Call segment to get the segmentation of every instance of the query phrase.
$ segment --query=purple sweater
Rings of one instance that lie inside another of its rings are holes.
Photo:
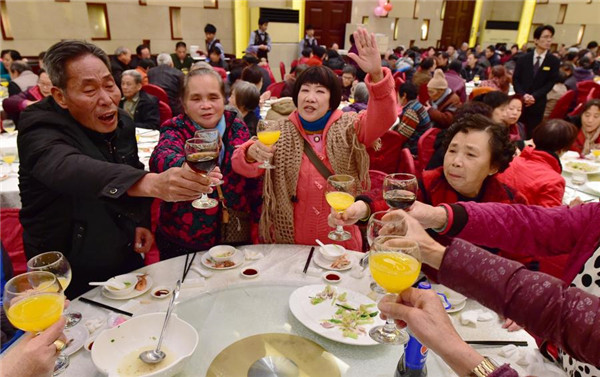
[[[542,273],[527,270],[522,264],[500,257],[460,239],[454,239],[446,251],[438,275],[441,283],[464,294],[492,310],[521,324],[531,333],[549,340],[577,359],[595,365],[600,365],[600,327],[598,323],[600,316],[600,298],[576,288],[570,288],[558,279]],[[515,376],[504,365],[504,370],[499,370],[491,375],[495,377]],[[556,238],[560,238],[560,234],[569,233],[565,231],[555,233]]]

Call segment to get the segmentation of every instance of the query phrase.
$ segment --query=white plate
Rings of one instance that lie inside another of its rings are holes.
[[[446,312],[449,313],[453,313],[463,310],[466,305],[466,301],[463,302],[455,306],[453,305],[448,309],[446,309]]]
[[[349,254],[345,254],[350,262],[346,267],[340,268],[332,268],[331,265],[334,262],[325,259],[319,254],[321,253],[315,253],[313,259],[316,265],[320,267],[328,270],[339,271],[345,271],[351,269],[354,263],[351,256]]]
[[[117,300],[126,300],[134,298],[139,296],[145,293],[152,287],[153,283],[153,279],[148,275],[146,277],[147,284],[145,289],[141,291],[136,290],[134,289],[130,294],[123,296],[116,296],[114,295],[110,292],[103,288],[101,291],[104,296],[110,299]]]
[[[63,330],[67,340],[68,341],[72,339],[70,344],[62,351],[65,355],[69,356],[73,354],[79,350],[84,344],[88,338],[89,334],[87,329],[84,325],[80,324],[71,328]]]
[[[600,194],[600,182],[594,181],[590,182],[589,180],[587,183],[586,181],[586,186],[595,192],[599,194]]]
[[[573,172],[588,174],[593,174],[600,173],[600,164],[591,161],[583,160],[579,160],[575,161],[567,161],[567,162],[563,164],[563,170],[570,173],[575,173]],[[577,170],[570,167],[569,165],[573,163],[585,164],[595,168],[591,171],[586,172],[581,170]]]
[[[339,327],[335,327],[327,329],[320,325],[322,321],[333,317],[338,307],[331,305],[331,299],[316,305],[312,305],[309,298],[314,296],[325,289],[325,284],[320,285],[314,285],[304,286],[297,289],[290,295],[289,302],[289,306],[292,313],[302,324],[312,331],[324,337],[344,344],[365,346],[370,345],[377,345],[380,344],[371,339],[368,333],[370,329],[376,326],[384,324],[384,321],[380,319],[379,315],[373,317],[375,323],[368,325],[364,325],[366,333],[358,336],[358,339],[343,337],[342,332]],[[346,303],[350,306],[357,307],[361,304],[372,304],[376,302],[359,293],[346,288],[336,287],[339,294],[347,292],[347,299]],[[372,310],[378,310],[375,305]]]
[[[204,253],[201,258],[201,262],[205,267],[216,270],[224,270],[236,268],[240,266],[244,263],[245,259],[245,257],[244,253],[239,250],[235,250],[237,251],[231,259],[231,261],[235,263],[234,265],[229,267],[217,268],[212,265],[208,260],[212,260],[208,252]]]

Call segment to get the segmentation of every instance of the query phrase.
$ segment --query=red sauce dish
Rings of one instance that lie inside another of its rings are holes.
[[[323,274],[322,277],[325,281],[331,284],[335,284],[339,283],[342,279],[342,276],[339,274],[338,273],[329,271]]]
[[[259,275],[259,271],[257,268],[251,267],[250,267],[243,269],[241,272],[242,277],[247,278],[255,278]]]

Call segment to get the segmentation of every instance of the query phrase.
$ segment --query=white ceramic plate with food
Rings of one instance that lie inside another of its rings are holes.
[[[123,296],[117,296],[112,293],[105,288],[104,287],[101,291],[104,296],[110,299],[117,300],[126,300],[134,298],[139,296],[145,293],[152,287],[153,283],[153,279],[148,275],[146,275],[146,286],[143,290],[138,290],[134,289],[131,293]],[[142,275],[141,273],[137,275]]]
[[[62,352],[63,353],[68,356],[72,355],[80,349],[84,344],[89,337],[89,333],[84,324],[79,324],[75,326],[64,330],[68,345]]]
[[[592,174],[600,173],[600,164],[594,162],[583,160],[579,160],[575,161],[569,161],[563,164],[563,170],[570,173],[579,172],[577,173]]]
[[[315,305],[311,304],[311,298],[315,297],[325,290],[326,285],[321,284],[300,287],[291,294],[289,300],[289,306],[292,313],[302,324],[312,331],[324,337],[344,344],[365,346],[379,344],[370,338],[369,331],[373,327],[384,324],[384,320],[380,319],[378,310],[375,302],[364,295],[346,288],[335,287],[331,287],[339,295],[346,293],[346,300],[341,302],[336,299],[336,303],[342,304],[352,308],[358,308],[361,304],[374,305],[368,308],[370,313],[378,312],[370,318],[374,321],[369,324],[360,325],[361,331],[357,329],[358,335],[356,339],[344,336],[341,328],[337,326],[326,328],[321,324],[332,318],[333,319],[336,312],[339,308],[336,304],[332,305],[332,299],[327,299]]]
[[[332,265],[336,262],[327,260],[320,255],[319,253],[315,253],[313,257],[313,260],[316,265],[322,268],[329,270],[340,271],[344,271],[348,270],[352,268],[353,262],[351,258],[348,254],[344,254],[346,257],[349,263],[346,265],[342,267],[332,267]]]
[[[245,260],[245,256],[243,252],[236,250],[236,252],[230,259],[231,265],[226,262],[221,262],[219,263],[214,261],[211,257],[208,252],[204,253],[201,258],[201,262],[205,267],[216,270],[224,270],[236,268],[242,265]]]

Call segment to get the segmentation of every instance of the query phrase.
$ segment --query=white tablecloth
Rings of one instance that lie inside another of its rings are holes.
[[[180,376],[204,376],[212,360],[226,347],[236,341],[251,335],[273,332],[296,334],[311,339],[342,360],[347,366],[342,376],[391,376],[402,353],[402,347],[386,346],[351,346],[331,341],[310,331],[294,318],[288,307],[288,293],[298,286],[323,283],[320,275],[308,276],[301,273],[307,257],[310,247],[298,245],[252,245],[240,249],[264,253],[265,257],[255,261],[246,261],[244,266],[252,266],[260,269],[260,276],[252,280],[243,279],[240,275],[240,268],[224,271],[215,271],[212,277],[204,280],[204,287],[183,288],[175,310],[179,317],[191,323],[200,334],[200,343],[188,366]],[[466,327],[458,324],[459,313],[450,315],[459,333],[467,340],[526,340],[529,344],[528,349],[535,350],[535,341],[524,331],[510,333],[501,328],[500,320],[481,322],[475,327]],[[105,298],[98,287],[83,296],[131,312],[135,315],[166,310],[169,300],[156,300],[147,293],[131,301],[118,301]],[[183,272],[184,256],[142,268],[154,279],[154,286],[161,285],[173,286]],[[71,364],[63,376],[100,376],[93,366],[89,352],[83,349],[71,356]],[[358,278],[353,277],[352,271],[342,272],[340,287],[370,295],[369,283],[370,279],[367,273]],[[437,355],[430,351],[427,362],[428,375],[437,377],[454,376],[454,374]],[[98,317],[104,318],[111,312],[74,300],[69,309],[82,312],[85,320]],[[480,352],[503,362],[507,360],[497,356],[498,348],[479,348]],[[465,310],[481,307],[478,303],[468,300]],[[191,270],[187,278],[197,282],[201,277]],[[512,360],[512,366],[525,376],[525,370]],[[354,253],[351,257],[355,263],[362,254]],[[200,253],[194,264],[200,267]],[[242,299],[252,303],[243,307]]]

